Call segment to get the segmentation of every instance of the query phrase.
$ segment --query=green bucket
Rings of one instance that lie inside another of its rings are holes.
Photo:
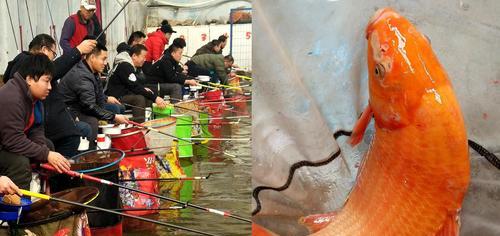
[[[178,116],[176,120],[176,137],[177,137],[181,139],[189,139],[191,138],[192,130],[192,126],[193,120],[192,122],[193,117],[188,115],[184,115],[182,116]],[[193,155],[193,147],[191,143],[183,140],[179,140],[178,144],[179,150],[179,158],[183,158],[192,157]]]
[[[152,107],[152,109],[154,116],[155,119],[168,117],[172,115],[172,113],[173,115],[175,110],[173,105],[169,105],[165,108],[162,108],[155,106]]]

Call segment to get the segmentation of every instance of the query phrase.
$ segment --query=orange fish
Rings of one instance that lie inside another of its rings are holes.
[[[470,180],[470,170],[466,132],[461,112],[447,75],[433,52],[429,40],[406,19],[391,9],[385,8],[376,12],[366,30],[368,45],[369,93],[369,104],[356,124],[350,141],[353,146],[359,143],[372,117],[375,121],[375,134],[361,165],[356,182],[343,208],[337,212],[303,218],[302,222],[306,224],[319,235],[459,235],[459,211]]]

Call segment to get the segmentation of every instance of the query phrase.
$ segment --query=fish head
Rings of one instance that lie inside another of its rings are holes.
[[[411,22],[390,8],[384,8],[377,11],[371,19],[366,29],[367,47],[367,58],[369,74],[369,85],[370,99],[369,104],[374,114],[376,124],[380,127],[394,129],[404,127],[412,122],[413,114],[420,104],[424,93],[443,82],[436,73],[441,73],[442,69],[430,46],[430,42],[427,37],[416,29]]]

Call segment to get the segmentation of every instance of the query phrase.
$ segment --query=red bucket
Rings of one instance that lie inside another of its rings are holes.
[[[136,149],[143,149],[147,147],[144,134],[141,129],[140,129],[136,127],[132,127],[132,128],[123,129],[122,134],[114,135],[111,136],[112,142],[111,146],[114,148],[126,151],[130,151]]]
[[[120,179],[145,179],[143,178],[154,179],[159,178],[159,174],[156,165],[155,154],[151,153],[147,153],[147,154],[127,156],[120,162]],[[120,189],[120,196],[122,200],[123,209],[138,208],[144,208],[155,209],[159,208],[160,203],[158,198],[148,195],[142,194],[125,189]],[[127,181],[121,182],[122,184],[132,188],[141,190],[147,192],[157,194],[159,193],[159,186],[158,181],[154,180],[155,181]],[[144,215],[156,213],[159,211],[157,210],[146,210],[142,211],[127,211],[124,213],[135,215]]]

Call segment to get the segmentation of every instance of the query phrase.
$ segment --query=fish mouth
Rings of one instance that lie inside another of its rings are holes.
[[[393,16],[398,16],[398,15],[392,8],[386,7],[388,8],[382,8],[376,11],[372,17],[370,19],[368,23],[368,25],[366,29],[366,39],[369,39],[369,37],[371,33],[374,29],[374,25],[381,20],[388,17],[388,16],[395,15]]]

